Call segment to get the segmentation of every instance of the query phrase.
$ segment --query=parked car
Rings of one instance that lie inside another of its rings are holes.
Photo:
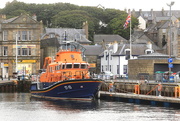
[[[108,71],[104,71],[99,74],[107,79],[113,79],[114,75],[112,72]]]
[[[18,75],[18,77],[17,77],[19,81],[26,80],[30,79],[29,78],[29,75]]]

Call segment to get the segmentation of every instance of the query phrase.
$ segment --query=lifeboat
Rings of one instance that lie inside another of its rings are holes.
[[[61,48],[56,54],[54,58],[54,59],[50,57],[46,57],[44,61],[43,69],[41,69],[37,81],[36,81],[31,84],[31,88],[30,90],[33,97],[45,98],[56,99],[80,100],[90,100],[94,99],[100,88],[102,81],[101,79],[92,78],[89,73],[89,64],[85,61],[83,59],[83,53],[85,49],[83,47],[76,43],[71,43],[69,44],[61,47]],[[65,49],[62,48],[67,48]]]

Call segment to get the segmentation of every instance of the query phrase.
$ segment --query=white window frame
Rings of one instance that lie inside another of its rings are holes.
[[[25,31],[20,32],[22,33],[22,41],[27,41],[28,39],[28,33],[29,32]]]
[[[7,41],[8,39],[8,32],[9,31],[5,30],[3,32],[3,41]]]

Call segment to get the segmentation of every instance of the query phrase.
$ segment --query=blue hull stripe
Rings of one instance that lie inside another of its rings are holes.
[[[45,98],[58,99],[67,99],[80,100],[78,99],[87,100],[91,100],[99,90],[99,86],[101,85],[102,81],[103,80],[93,79],[85,79],[81,80],[68,80],[60,82],[55,83],[50,86],[47,87],[43,89],[39,90],[36,88],[32,88],[31,92],[32,96],[37,97]]]
[[[36,91],[32,90],[31,93],[40,93],[49,92],[50,90],[54,90],[53,89],[62,85],[68,84],[79,83],[87,83],[91,82],[94,83],[95,82],[100,83],[103,81],[95,81],[91,80],[93,81],[78,81],[66,82],[60,83],[47,89],[43,90],[34,90]]]

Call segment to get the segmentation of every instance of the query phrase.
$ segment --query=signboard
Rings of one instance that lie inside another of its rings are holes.
[[[36,48],[36,45],[17,45],[17,48]],[[16,48],[16,45],[13,45],[13,48]]]
[[[36,60],[18,60],[18,63],[36,63],[38,61]],[[12,61],[15,63],[15,60]]]
[[[169,69],[170,68],[173,68],[173,64],[168,64]]]
[[[96,63],[90,63],[90,68],[95,68],[96,67]]]
[[[22,60],[22,62],[27,63],[35,63],[37,61],[35,60]]]

